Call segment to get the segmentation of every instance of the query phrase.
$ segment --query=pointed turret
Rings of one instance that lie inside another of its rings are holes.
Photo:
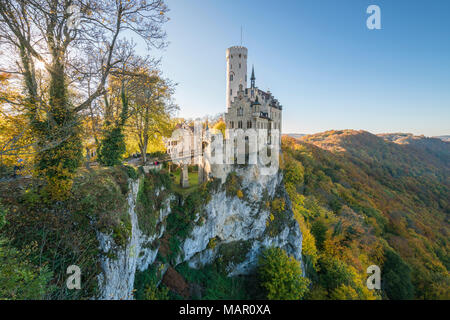
[[[251,80],[250,78],[251,82],[251,88],[255,88],[255,80],[256,80],[254,71],[254,67],[252,64],[252,69]]]

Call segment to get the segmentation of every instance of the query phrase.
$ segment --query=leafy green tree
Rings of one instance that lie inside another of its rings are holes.
[[[320,273],[320,279],[322,286],[326,288],[330,291],[335,289],[343,285],[345,286],[353,283],[353,276],[350,271],[347,265],[342,261],[337,258],[328,256],[323,258],[319,259]]]
[[[279,248],[270,248],[263,251],[259,259],[258,276],[261,282],[262,287],[266,289],[267,293],[267,298],[271,300],[298,300],[302,298],[308,290],[309,280],[303,277],[300,263],[292,257],[289,257],[285,251]]]
[[[125,81],[122,77],[120,85],[120,104],[121,110],[119,118],[114,121],[113,122],[110,116],[107,117],[106,122],[105,136],[101,142],[98,154],[99,163],[105,166],[112,166],[121,164],[126,150],[125,136],[123,132],[123,129],[128,116],[128,98],[125,92]],[[106,110],[110,109],[110,104],[106,96],[105,98]],[[113,81],[111,87],[113,87],[115,81]]]
[[[126,151],[126,146],[123,131],[121,126],[115,126],[107,131],[103,140],[102,140],[98,154],[98,159],[101,164],[105,166],[112,166],[121,164],[123,156]]]
[[[311,229],[311,233],[313,234],[316,241],[317,248],[321,249],[323,248],[323,244],[326,239],[327,226],[325,225],[323,221],[319,220],[316,220],[312,225]]]
[[[385,261],[382,270],[382,284],[383,290],[389,299],[396,300],[412,299],[414,296],[414,287],[411,278],[411,270],[408,264],[404,262],[402,258],[394,251],[390,249],[385,249]]]
[[[295,186],[300,185],[303,183],[304,177],[304,169],[303,165],[299,162],[295,162],[291,160],[292,161],[287,161],[287,162],[284,169],[284,177],[285,183],[291,184]]]

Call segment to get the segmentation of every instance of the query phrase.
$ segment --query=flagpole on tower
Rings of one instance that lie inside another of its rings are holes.
[[[241,42],[240,40],[241,44],[242,47],[242,37],[243,39],[242,33],[243,35],[242,28],[242,24],[241,26]]]

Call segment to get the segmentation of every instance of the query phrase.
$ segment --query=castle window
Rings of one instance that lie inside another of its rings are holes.
[[[238,128],[241,129],[242,129],[242,121],[239,121],[238,124]]]
[[[239,70],[241,67],[241,63],[239,63]]]
[[[233,81],[233,76],[234,75],[230,74],[230,81]]]
[[[230,124],[230,126],[233,130],[234,126],[234,121],[231,121]]]
[[[232,95],[232,89],[230,89],[230,95]]]
[[[241,107],[237,109],[237,116],[243,116],[243,111],[242,107]]]
[[[239,58],[241,58],[241,54],[239,54]]]
[[[252,122],[251,121],[247,121],[247,128],[252,128]]]

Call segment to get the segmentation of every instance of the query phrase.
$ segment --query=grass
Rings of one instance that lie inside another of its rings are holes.
[[[198,172],[188,172],[188,176],[189,186],[188,188],[182,188],[180,185],[180,179],[181,169],[178,168],[176,171],[172,172],[173,176],[171,179],[173,185],[172,186],[174,191],[184,196],[185,196],[197,190],[199,185],[198,182]]]

